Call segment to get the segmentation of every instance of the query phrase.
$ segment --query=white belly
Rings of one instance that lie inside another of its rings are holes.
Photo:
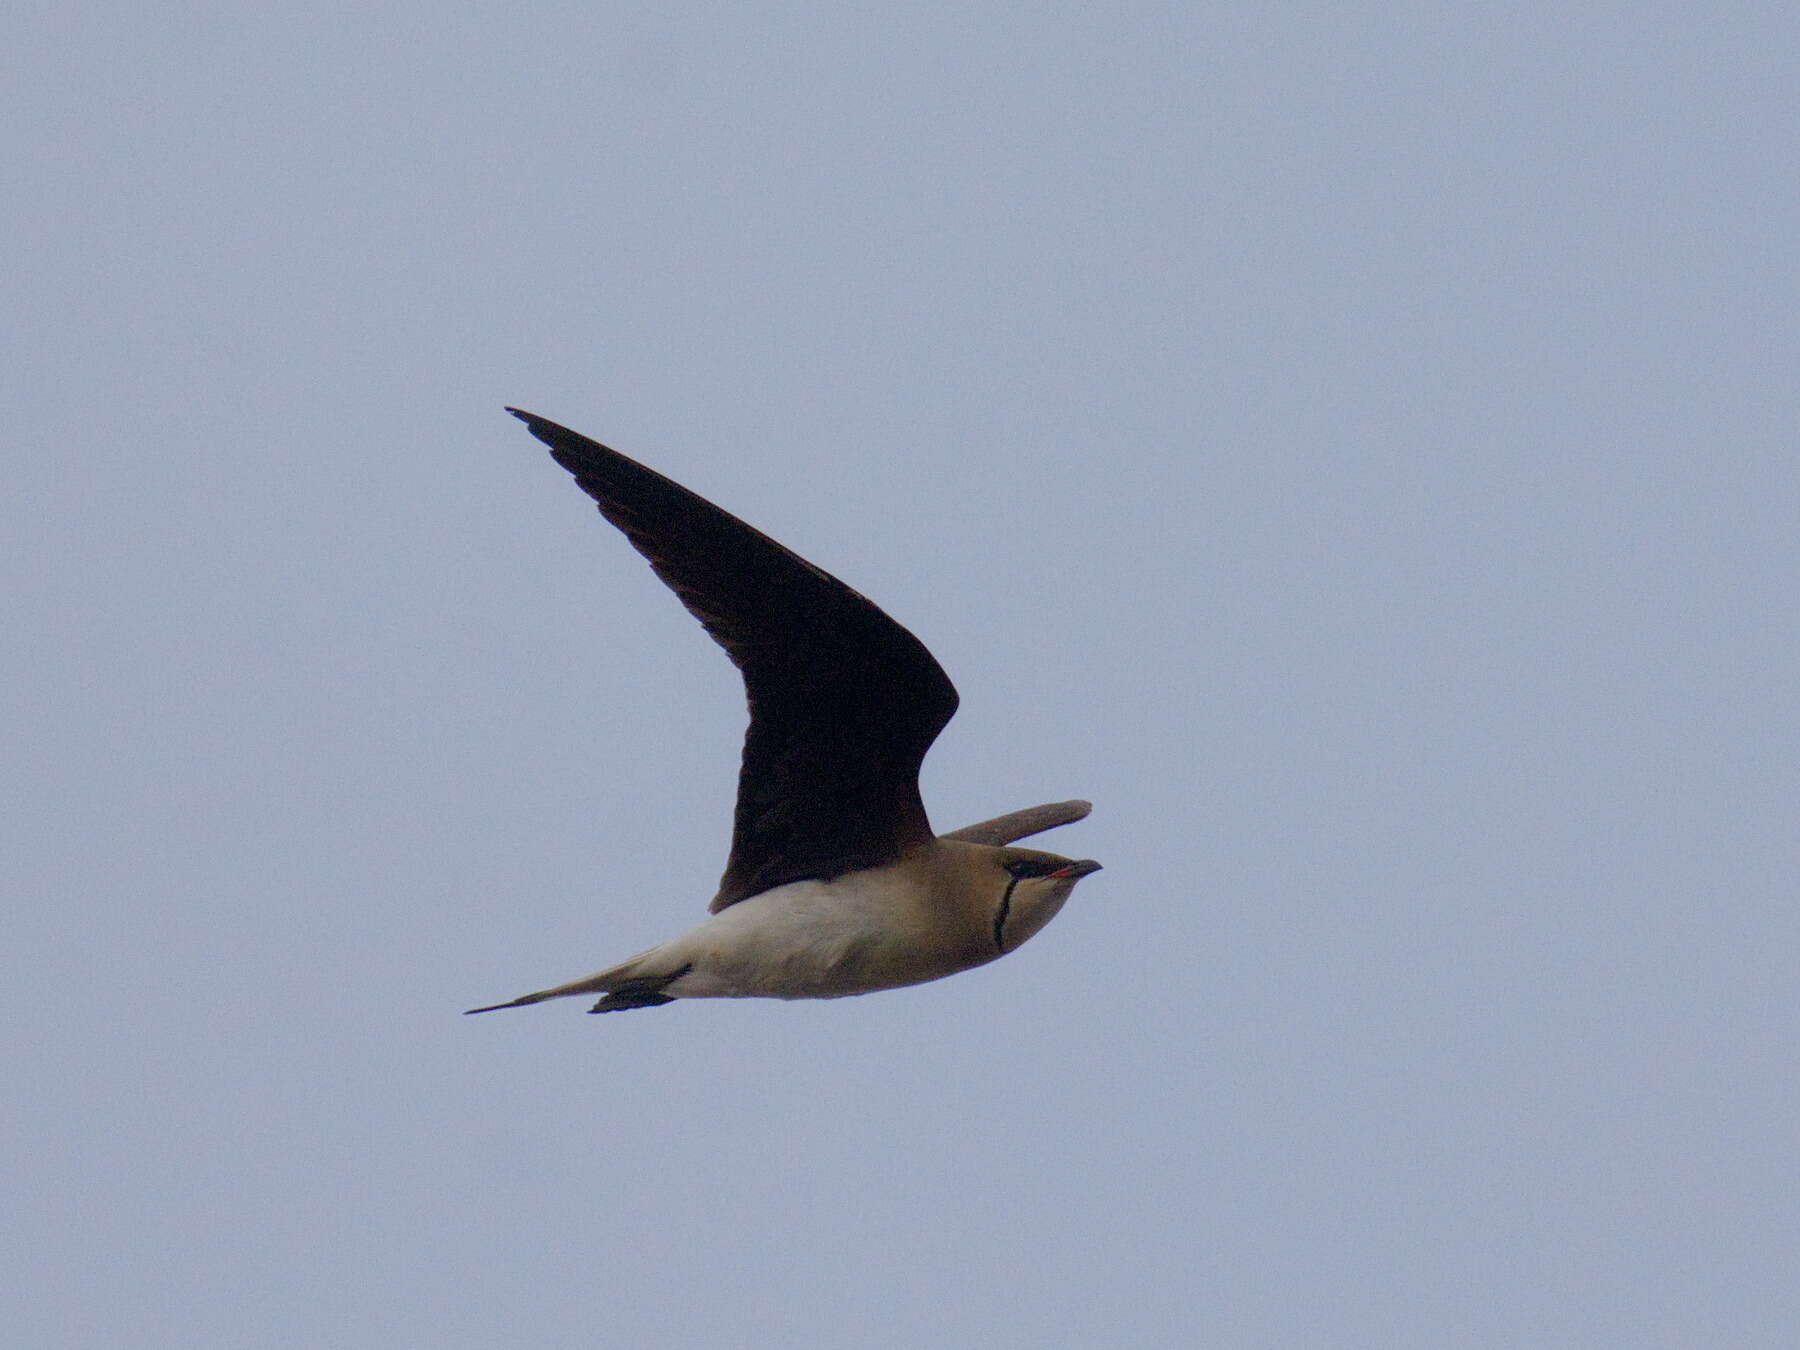
[[[803,881],[776,888],[735,904],[665,946],[658,964],[693,966],[664,990],[675,997],[773,997],[790,999],[841,997],[922,982],[982,963],[983,955],[971,960],[966,935],[944,931],[943,918],[929,912],[914,889],[900,887],[901,878],[883,869],[829,882]]]

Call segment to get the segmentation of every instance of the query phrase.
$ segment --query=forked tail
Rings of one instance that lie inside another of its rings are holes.
[[[582,980],[525,995],[510,1001],[467,1010],[465,1015],[531,1005],[554,998],[591,993],[605,994],[588,1012],[598,1013],[657,1006],[674,1001],[674,996],[663,992],[670,984],[693,969],[691,962],[674,971],[652,974],[631,974],[633,970],[649,952],[608,970]]]

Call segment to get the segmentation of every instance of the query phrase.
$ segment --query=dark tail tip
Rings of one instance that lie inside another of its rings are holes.
[[[674,997],[661,991],[693,969],[691,962],[670,974],[634,977],[622,981],[589,1009],[589,1013],[600,1013],[659,1006],[675,1001]]]
[[[591,1014],[660,1006],[676,1001],[672,996],[651,992],[633,993],[610,993],[587,1010]]]

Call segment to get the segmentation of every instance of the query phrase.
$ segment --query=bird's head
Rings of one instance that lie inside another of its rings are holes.
[[[1043,851],[1011,847],[1000,847],[989,850],[992,865],[998,872],[992,933],[996,954],[1008,953],[1042,929],[1059,911],[1079,880],[1102,868],[1098,861],[1071,859]]]

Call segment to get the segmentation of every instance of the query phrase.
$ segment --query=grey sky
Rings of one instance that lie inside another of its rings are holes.
[[[8,471],[5,820],[10,1272],[22,1345],[151,1347],[604,1345],[892,1347],[1789,1346],[1800,1340],[1795,880],[1797,404],[1795,15],[1787,5],[751,5],[27,6],[9,21],[2,100]],[[568,1003],[468,1020],[459,1010],[596,969],[698,919],[724,859],[743,710],[735,672],[501,404],[526,406],[644,458],[838,574],[918,632],[959,684],[964,708],[926,764],[926,800],[940,829],[1059,796],[1091,797],[1095,815],[1043,842],[1105,863],[1046,932],[1005,962],[928,987],[833,1003],[717,1002],[593,1020]]]

